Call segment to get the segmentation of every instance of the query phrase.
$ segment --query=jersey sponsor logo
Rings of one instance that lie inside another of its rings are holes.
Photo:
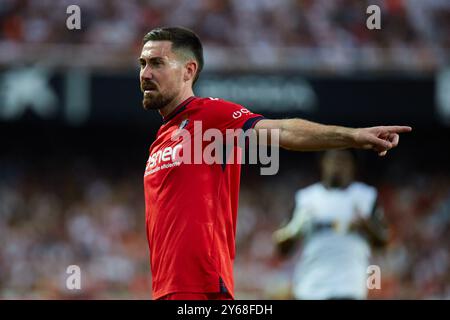
[[[257,132],[256,130],[249,130],[228,128],[224,131],[217,128],[209,128],[203,131],[202,121],[194,121],[190,130],[177,128],[173,129],[170,139],[173,143],[173,146],[159,147],[152,151],[147,163],[145,174],[147,176],[161,170],[180,166],[182,164],[204,164],[208,165],[217,164],[244,164],[242,163],[254,164],[259,163],[263,165],[261,169],[261,174],[266,175],[272,175],[278,173],[279,163],[278,149],[279,143],[279,133],[277,129],[271,130],[261,129]],[[186,122],[182,121],[179,126],[182,127]],[[263,147],[258,147],[259,141]],[[244,113],[251,113],[245,109]],[[271,143],[267,143],[270,139]],[[246,152],[242,152],[245,148]]]
[[[151,170],[155,167],[168,162],[174,163],[177,158],[179,152],[183,145],[179,144],[171,148],[170,146],[153,153],[150,155],[148,161],[146,169],[146,174],[151,173]]]
[[[252,112],[251,112],[247,109],[245,108],[243,108],[238,111],[234,111],[232,115],[233,118],[236,119],[240,118],[243,114],[252,114]]]

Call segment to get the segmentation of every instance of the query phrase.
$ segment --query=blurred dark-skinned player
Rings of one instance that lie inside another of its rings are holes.
[[[354,155],[349,150],[332,150],[324,153],[320,161],[321,175],[321,181],[296,192],[295,199],[295,209],[291,221],[284,227],[273,234],[281,254],[286,255],[292,251],[297,240],[303,237],[301,257],[296,266],[291,290],[295,299],[366,299],[368,294],[367,282],[369,261],[371,253],[371,248],[381,248],[386,245],[389,236],[387,224],[384,217],[382,208],[378,205],[376,189],[366,184],[355,181],[355,172],[356,168]]]

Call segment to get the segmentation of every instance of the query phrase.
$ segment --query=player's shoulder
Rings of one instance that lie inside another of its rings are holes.
[[[352,183],[349,188],[352,192],[359,194],[366,194],[376,196],[377,194],[377,189],[373,186],[367,184],[363,182],[356,181]]]
[[[243,108],[243,106],[237,103],[223,99],[214,97],[197,97],[197,104],[201,106],[208,107],[226,107]]]
[[[300,189],[296,191],[296,195],[295,193],[296,198],[303,197],[308,197],[318,193],[319,192],[323,189],[323,185],[319,182],[313,184]]]
[[[203,117],[208,117],[216,119],[238,119],[243,116],[253,114],[248,109],[241,105],[230,101],[218,98],[208,97],[197,98],[196,106]]]

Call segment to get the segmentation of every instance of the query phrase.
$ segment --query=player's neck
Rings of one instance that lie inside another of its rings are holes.
[[[173,111],[184,101],[190,97],[194,95],[193,90],[191,89],[183,92],[175,98],[167,105],[159,110],[159,112],[162,117],[166,117]]]
[[[331,189],[345,189],[351,184],[351,180],[347,180],[339,181],[340,180],[335,181],[331,179],[322,179],[322,185],[326,187],[324,188]]]

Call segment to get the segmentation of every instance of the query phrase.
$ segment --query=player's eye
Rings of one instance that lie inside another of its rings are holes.
[[[158,60],[154,60],[156,61],[152,61],[151,64],[153,66],[157,67],[162,65],[163,64],[162,61]]]

